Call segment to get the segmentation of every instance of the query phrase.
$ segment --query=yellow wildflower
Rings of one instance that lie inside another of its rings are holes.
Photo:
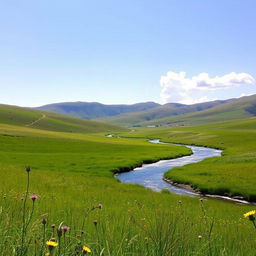
[[[45,256],[50,256],[50,253],[46,253]]]
[[[47,241],[46,244],[49,248],[54,248],[58,246],[58,243],[57,243],[53,241]]]
[[[250,220],[254,220],[255,219],[254,215],[256,214],[256,210],[251,210],[253,211],[250,211],[244,214],[244,217],[247,218],[247,216]]]
[[[85,246],[83,246],[83,250],[82,250],[84,254],[91,253],[91,249]]]

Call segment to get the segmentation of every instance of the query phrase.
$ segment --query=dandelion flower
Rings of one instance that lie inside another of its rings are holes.
[[[50,240],[51,241],[47,241],[46,244],[50,249],[52,249],[58,246],[58,243]]]
[[[244,214],[244,217],[247,218],[248,216],[249,220],[254,221],[255,219],[254,215],[256,214],[256,210],[251,210],[253,211],[250,211]]]
[[[83,254],[91,253],[91,249],[85,246],[83,246],[83,251],[82,249]]]

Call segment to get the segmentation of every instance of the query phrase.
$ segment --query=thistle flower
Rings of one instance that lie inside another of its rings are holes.
[[[82,254],[86,254],[91,253],[91,249],[85,246],[83,246],[82,252],[84,253]]]
[[[38,197],[37,195],[33,195],[29,197],[32,199],[33,203]]]
[[[70,227],[68,226],[63,226],[62,225],[61,229],[65,234],[69,229],[70,231]]]

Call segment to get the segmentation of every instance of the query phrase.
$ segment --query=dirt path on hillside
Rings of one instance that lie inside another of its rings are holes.
[[[45,113],[44,115],[43,113],[42,116],[38,119],[34,121],[33,121],[25,126],[29,127],[32,126],[40,121],[46,117]]]

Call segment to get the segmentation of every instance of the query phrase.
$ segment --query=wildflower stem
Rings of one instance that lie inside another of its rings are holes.
[[[61,254],[61,238],[60,236],[58,241],[59,243],[58,252],[58,256],[62,255]]]
[[[26,225],[25,226],[25,234],[26,236],[27,229],[31,221],[34,211],[34,202],[33,200],[32,210]]]
[[[26,204],[29,191],[30,181],[30,172],[27,172],[27,184],[25,196],[23,204],[22,217],[22,231],[21,248],[21,255],[23,254],[25,238],[26,226]]]
[[[66,236],[64,231],[64,255],[66,255]]]
[[[46,228],[44,224],[43,226],[43,242],[45,242],[46,234]]]
[[[254,219],[252,222],[256,230],[256,224]]]
[[[41,251],[41,256],[43,252],[43,247],[44,249],[43,245],[45,244],[46,240],[46,228],[44,223],[43,228],[43,239]]]

